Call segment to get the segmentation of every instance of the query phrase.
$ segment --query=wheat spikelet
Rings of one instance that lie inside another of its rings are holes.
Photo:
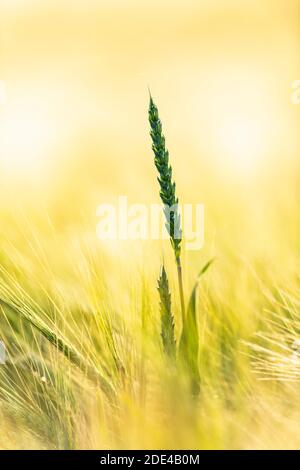
[[[167,275],[163,265],[158,282],[158,290],[160,298],[161,327],[161,334],[164,350],[167,355],[172,358],[175,358],[176,354],[176,343],[174,331],[174,320],[171,309],[171,295],[169,289],[169,285]]]

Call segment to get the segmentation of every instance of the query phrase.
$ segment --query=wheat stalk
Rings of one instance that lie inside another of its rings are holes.
[[[150,133],[152,141],[152,147],[155,157],[154,162],[159,174],[158,179],[160,187],[160,197],[164,205],[164,210],[166,221],[166,226],[175,255],[178,277],[180,298],[181,304],[182,320],[184,323],[185,313],[185,307],[183,287],[181,260],[181,249],[182,233],[180,216],[178,208],[178,199],[176,196],[176,185],[172,178],[172,168],[169,162],[169,153],[165,145],[165,138],[162,131],[162,125],[159,116],[157,107],[154,102],[150,94],[149,113]]]

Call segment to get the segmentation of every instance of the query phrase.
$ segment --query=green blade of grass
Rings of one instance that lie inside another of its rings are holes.
[[[183,326],[179,347],[179,358],[181,363],[188,372],[191,380],[191,385],[192,393],[196,395],[200,390],[200,377],[198,364],[199,346],[199,335],[196,312],[197,308],[196,302],[197,296],[197,292],[199,281],[202,276],[208,269],[214,260],[210,259],[201,269],[198,275],[190,297],[186,317]]]

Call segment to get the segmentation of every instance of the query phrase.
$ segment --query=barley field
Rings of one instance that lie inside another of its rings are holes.
[[[193,1],[77,0],[0,0],[0,410],[0,449],[296,449],[300,447],[300,139],[300,110],[296,97],[300,68],[300,2],[296,0]],[[173,231],[182,223],[175,211],[167,228],[170,239],[103,240],[97,234],[99,204],[117,204],[119,196],[126,196],[129,204],[163,204],[202,204],[204,208],[204,244],[197,250],[186,249],[185,234],[175,239]]]

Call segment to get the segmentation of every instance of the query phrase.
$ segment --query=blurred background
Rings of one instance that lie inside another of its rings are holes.
[[[185,1],[83,0],[0,0],[0,76],[1,84],[0,125],[0,184],[3,227],[2,237],[17,244],[18,230],[24,235],[25,227],[36,228],[42,241],[44,221],[51,220],[56,236],[72,228],[76,238],[84,228],[96,245],[97,206],[104,202],[116,202],[118,195],[127,195],[130,203],[154,203],[159,201],[156,175],[150,143],[147,116],[149,86],[159,108],[180,201],[203,203],[205,207],[205,250],[212,254],[229,252],[259,259],[261,264],[290,262],[293,270],[298,261],[293,254],[300,248],[299,187],[299,129],[300,107],[292,103],[292,83],[300,77],[299,0],[267,0],[263,2],[254,0]],[[52,240],[53,236],[46,227],[47,237]],[[191,253],[198,266],[199,259]]]
[[[206,238],[204,249],[214,253],[229,251],[271,262],[296,263],[294,253],[300,248],[298,203],[299,197],[299,135],[300,107],[292,103],[292,83],[300,78],[299,1],[269,0],[170,1],[96,0],[0,0],[0,76],[1,82],[0,127],[0,207],[4,226],[2,236],[17,243],[17,225],[24,232],[26,223],[31,229],[35,224],[42,239],[42,218],[51,220],[57,235],[75,226],[75,234],[85,226],[96,244],[96,207],[103,202],[116,202],[118,195],[127,195],[132,203],[159,202],[156,175],[150,143],[147,116],[149,86],[159,109],[181,202],[204,203]]]
[[[300,77],[299,4],[298,0],[265,0],[176,1],[92,0],[0,0],[0,77],[2,84],[0,122],[1,208],[25,212],[27,205],[48,213],[57,226],[62,228],[86,218],[94,229],[97,222],[95,213],[98,203],[114,201],[119,194],[129,195],[129,202],[158,202],[157,187],[148,131],[147,112],[149,86],[159,108],[181,201],[205,203],[207,241],[226,239],[229,244],[255,239],[255,245],[261,237],[261,251],[265,253],[274,238],[274,221],[277,235],[298,223],[298,216],[294,211],[299,183],[299,106],[292,104],[292,83]],[[291,241],[298,246],[298,234],[289,229]]]
[[[83,0],[0,0],[1,39],[0,48],[0,79],[5,82],[5,100],[1,99],[1,186],[23,191],[25,199],[38,189],[40,202],[56,195],[58,205],[69,203],[77,213],[82,206],[87,210],[86,200],[94,193],[98,203],[116,194],[128,194],[141,201],[153,198],[156,187],[148,134],[147,113],[149,87],[159,107],[180,193],[202,202],[209,188],[215,199],[220,197],[220,184],[227,191],[241,194],[249,190],[255,198],[253,183],[260,186],[264,177],[264,190],[269,193],[269,184],[281,177],[281,186],[286,186],[288,169],[297,167],[299,110],[291,101],[292,82],[300,77],[299,54],[299,1],[267,0],[263,2],[254,0],[185,1]]]

